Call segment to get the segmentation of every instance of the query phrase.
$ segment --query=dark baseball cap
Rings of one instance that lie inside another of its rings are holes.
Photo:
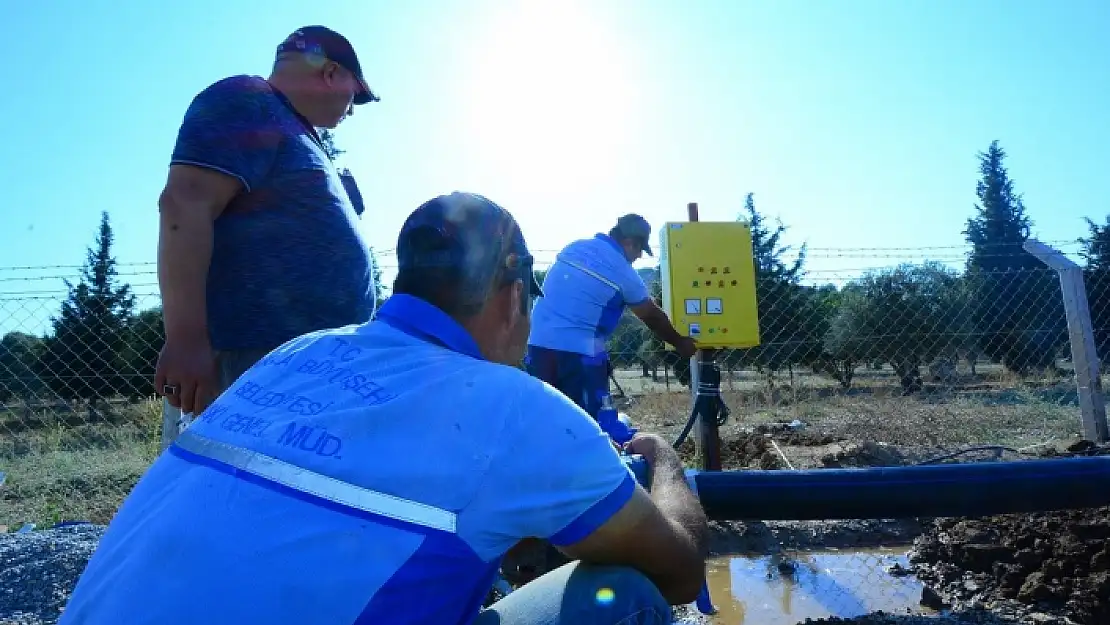
[[[533,270],[533,260],[519,227],[509,212],[483,196],[471,193],[456,192],[431,199],[412,212],[401,228],[396,249],[400,273],[421,268],[458,269],[460,285],[469,303],[479,303],[489,296],[489,289],[498,272],[504,271],[507,278],[522,280],[533,296],[543,297],[543,292]]]
[[[626,214],[618,219],[616,227],[617,231],[625,238],[636,239],[640,241],[642,249],[650,256],[654,256],[650,246],[651,227],[644,217],[637,214]]]
[[[288,52],[296,52],[306,54],[315,54],[333,61],[354,75],[358,81],[361,88],[354,98],[354,104],[358,105],[380,101],[367,84],[359,61],[353,47],[345,37],[327,27],[316,25],[301,27],[288,36],[277,48],[277,55]]]

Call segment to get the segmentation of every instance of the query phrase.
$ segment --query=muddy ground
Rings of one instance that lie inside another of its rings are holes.
[[[1066,617],[1079,625],[1105,625],[1110,623],[1110,508],[1024,515],[1009,515],[975,519],[936,521],[916,542],[911,558],[916,576],[937,591],[936,603],[959,607],[979,605],[1006,612],[1025,613],[1032,611]]]
[[[835,617],[823,619],[807,619],[799,625],[1010,625],[1018,622],[1006,619],[990,613],[981,611],[970,611],[962,613],[933,616],[896,615],[879,612],[855,618],[843,618]]]
[[[921,604],[941,612],[934,616],[875,614],[854,618],[834,618],[805,621],[814,625],[921,625],[966,624],[1069,625],[1110,624],[1110,510],[964,520],[917,519],[822,522],[714,523],[714,554],[773,552],[777,550],[904,545],[917,539],[912,572],[927,586]],[[728,423],[721,428],[723,468],[778,470],[912,465],[978,446],[1004,446],[961,454],[946,461],[958,462],[1014,460],[1071,455],[1076,442],[1074,414],[1056,413],[1060,406],[1028,405],[992,397],[987,401],[950,401],[938,398],[888,400],[880,397],[827,397],[819,405],[745,406],[746,398],[735,393],[726,399],[734,411]],[[653,397],[625,408],[641,428],[674,438],[686,420],[672,417],[680,411],[675,399]],[[678,450],[688,465],[696,466],[694,443],[688,440]],[[698,615],[683,612],[684,623],[712,623]]]
[[[969,611],[963,613],[932,616],[902,615],[879,612],[852,618],[833,617],[820,619],[807,619],[798,623],[798,625],[1033,625],[1003,618],[985,611]],[[684,607],[676,612],[676,625],[715,625],[712,620]]]

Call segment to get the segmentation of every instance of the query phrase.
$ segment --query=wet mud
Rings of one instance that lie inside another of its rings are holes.
[[[1007,515],[978,519],[937,520],[915,542],[911,557],[914,574],[937,592],[932,599],[938,606],[963,607],[981,606],[1021,616],[1037,613],[1044,618],[1029,621],[1042,623],[1065,622],[1064,617],[1079,625],[1105,625],[1110,623],[1110,507],[1026,515]]]

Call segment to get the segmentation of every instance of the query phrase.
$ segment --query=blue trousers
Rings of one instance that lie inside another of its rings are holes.
[[[542,380],[557,389],[589,414],[596,420],[604,397],[609,394],[608,363],[608,353],[603,353],[596,356],[587,356],[576,353],[533,346],[529,345],[527,350],[524,363],[529,374]]]
[[[652,582],[636,570],[627,567],[590,565],[575,561],[560,567],[534,580],[482,611],[473,625],[669,625],[673,623],[671,607]]]

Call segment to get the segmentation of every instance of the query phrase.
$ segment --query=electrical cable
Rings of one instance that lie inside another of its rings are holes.
[[[707,360],[700,364],[698,387],[691,413],[683,429],[673,443],[673,447],[678,448],[686,439],[700,415],[714,416],[717,427],[725,425],[730,414],[730,410],[722,399],[720,389],[721,373],[719,368],[713,360]]]

